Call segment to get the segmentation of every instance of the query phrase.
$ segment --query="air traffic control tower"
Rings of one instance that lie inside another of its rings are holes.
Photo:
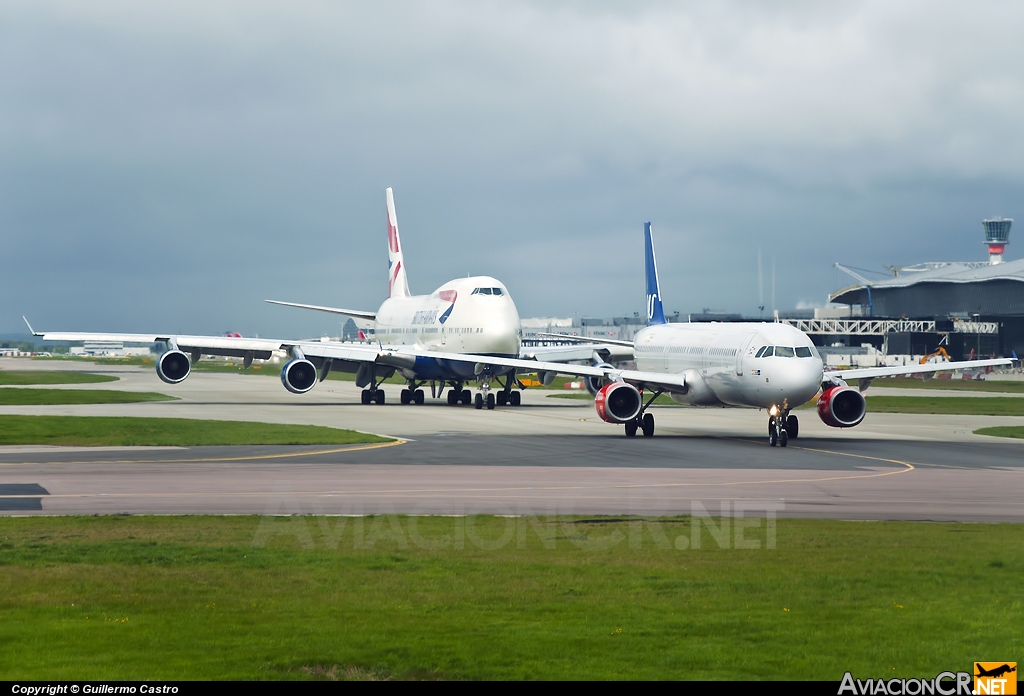
[[[985,241],[988,247],[990,264],[995,265],[1003,262],[1002,256],[1004,252],[1005,246],[1008,242],[1009,232],[1013,220],[999,217],[996,218],[983,220],[983,225],[985,232]]]

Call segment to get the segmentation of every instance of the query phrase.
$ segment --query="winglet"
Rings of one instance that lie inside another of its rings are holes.
[[[666,324],[660,293],[655,254],[650,221],[644,224],[645,246],[646,296],[647,325]]]
[[[26,317],[23,314],[23,319],[25,322],[30,332],[33,336],[41,336],[44,334],[37,332],[35,332]]]

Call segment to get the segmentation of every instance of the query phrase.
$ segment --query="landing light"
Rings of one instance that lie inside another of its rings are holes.
[[[778,410],[777,406],[774,405],[770,408],[769,413],[771,416],[775,416],[778,414]]]

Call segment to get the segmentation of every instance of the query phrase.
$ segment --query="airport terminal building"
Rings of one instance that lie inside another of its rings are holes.
[[[970,357],[971,351],[980,356],[1024,356],[1024,259],[1004,262],[1002,256],[1008,239],[1011,220],[998,218],[983,221],[990,258],[988,262],[927,263],[911,267],[892,267],[894,278],[846,287],[829,296],[830,302],[848,306],[863,318],[935,322],[932,331],[902,332],[908,334],[934,333],[930,336],[888,336],[891,353],[894,342],[926,344],[935,342],[940,334],[946,336],[945,346],[955,360]],[[936,349],[929,345],[927,352]]]

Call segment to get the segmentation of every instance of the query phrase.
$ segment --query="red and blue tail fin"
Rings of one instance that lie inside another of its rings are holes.
[[[389,262],[389,297],[410,297],[410,293],[399,234],[392,189],[389,186],[386,190],[386,199],[388,234]]]
[[[644,226],[645,244],[646,297],[647,325],[666,324],[660,293],[657,267],[650,222],[646,222]]]

